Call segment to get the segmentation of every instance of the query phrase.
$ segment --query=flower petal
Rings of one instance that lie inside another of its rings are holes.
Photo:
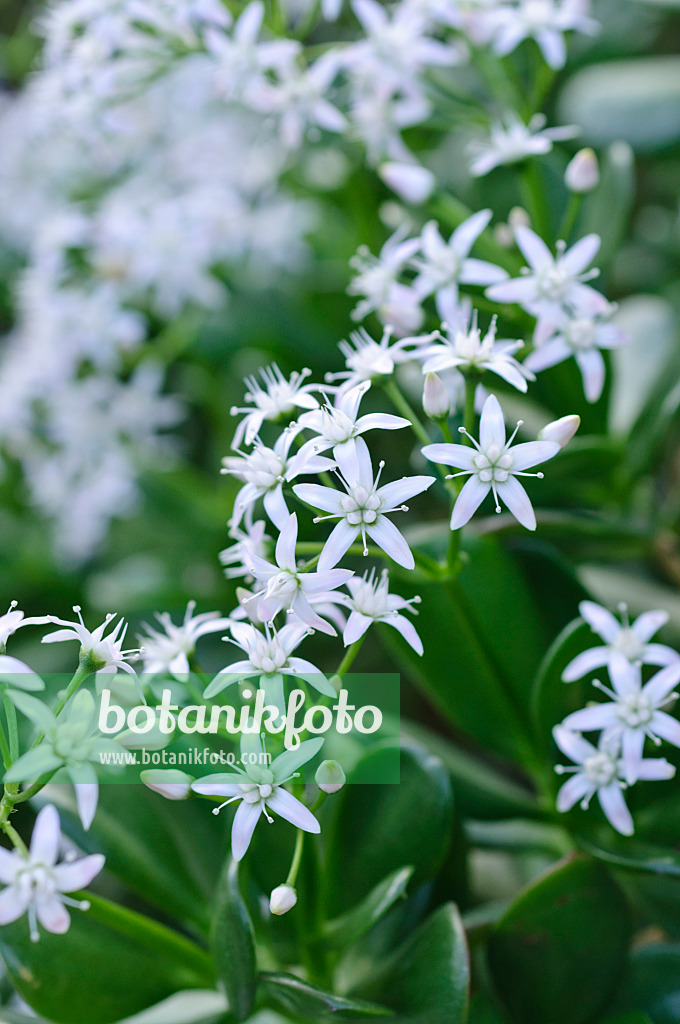
[[[640,728],[626,728],[622,735],[622,758],[624,769],[624,776],[627,783],[631,785],[637,781],[641,764],[645,739],[645,732]]]
[[[530,499],[522,484],[515,477],[510,476],[507,481],[496,485],[498,495],[521,525],[530,530],[536,530],[536,519]]]
[[[536,441],[532,442],[524,442],[511,447],[509,451],[513,459],[512,472],[521,471],[540,464],[555,456],[560,450],[560,445],[553,441]]]
[[[518,247],[533,270],[539,270],[553,263],[553,256],[550,250],[540,237],[528,227],[520,225],[515,228],[515,239]]]
[[[663,702],[680,680],[680,663],[676,662],[658,672],[647,682],[643,688],[643,693],[654,705],[658,705]]]
[[[341,514],[341,499],[345,496],[343,491],[315,484],[299,484],[292,487],[293,492],[300,500],[313,507],[331,513]]]
[[[579,801],[588,794],[594,791],[593,785],[588,778],[585,772],[578,772],[565,782],[559,789],[556,800],[556,806],[558,811],[563,813],[568,811]]]
[[[248,848],[256,825],[262,813],[262,803],[251,803],[241,802],[236,811],[232,827],[231,841],[233,859],[238,862],[243,858]]]
[[[623,793],[619,785],[613,783],[608,786],[598,790],[598,799],[605,815],[611,824],[619,833],[628,836],[634,834],[634,826],[633,821],[624,799]]]
[[[445,443],[436,443],[422,447],[422,454],[430,461],[457,468],[468,470],[473,470],[473,459],[477,453],[476,449],[468,445]]]
[[[36,911],[38,919],[41,925],[48,931],[55,934],[63,934],[68,931],[70,924],[70,917],[68,912],[63,904],[57,896],[54,895],[46,898],[38,896],[35,902]]]
[[[608,702],[581,709],[567,716],[561,724],[568,729],[581,732],[586,732],[608,728],[619,722],[618,711],[618,705],[614,702]]]
[[[16,920],[24,914],[29,904],[30,898],[29,894],[25,892],[20,892],[18,888],[14,886],[9,886],[0,893],[0,925],[6,925]]]
[[[591,233],[574,244],[560,259],[560,267],[570,275],[574,276],[583,272],[592,262],[600,248],[601,242],[600,238],[597,234]]]
[[[320,833],[320,825],[314,816],[299,800],[283,789],[277,788],[271,797],[266,800],[267,807],[297,827],[314,834]]]
[[[450,524],[450,530],[458,530],[469,521],[490,490],[490,485],[481,481],[478,476],[473,475],[466,482],[459,494],[453,509]]]
[[[325,572],[336,565],[354,542],[359,532],[359,528],[349,524],[343,517],[336,525],[329,536],[319,557],[318,568],[319,572]]]
[[[604,607],[591,601],[582,601],[579,605],[580,614],[594,632],[598,634],[608,644],[614,643],[621,629],[621,623]]]
[[[393,523],[385,515],[379,515],[375,523],[366,527],[367,534],[384,552],[398,564],[407,569],[413,569],[415,565],[414,557],[404,537]]]
[[[50,804],[41,809],[36,819],[30,843],[31,860],[41,861],[50,866],[55,864],[57,858],[61,837],[59,816],[55,807]]]
[[[298,526],[296,513],[292,512],[289,516],[280,533],[276,543],[276,547],[275,551],[277,564],[281,567],[294,571],[296,567],[296,547],[298,532]]]
[[[495,395],[490,394],[484,404],[480,420],[480,429],[479,436],[481,449],[485,450],[494,444],[501,448],[505,446],[505,424],[501,407]]]
[[[609,663],[610,655],[609,647],[600,646],[585,651],[578,655],[567,665],[562,674],[562,681],[566,683],[580,679],[588,673]]]
[[[660,738],[668,742],[677,747],[680,747],[680,722],[674,718],[662,711],[657,711],[652,717],[650,724],[651,731]]]
[[[667,623],[669,616],[666,611],[658,610],[653,610],[641,614],[632,624],[630,628],[639,641],[646,644],[656,632],[660,629]]]
[[[435,477],[422,475],[423,476],[407,476],[380,487],[377,493],[387,508],[396,508],[404,502],[428,489],[435,481]]]
[[[105,862],[105,857],[101,854],[92,854],[71,862],[65,862],[56,866],[53,870],[59,888],[62,892],[69,893],[86,887],[103,869]]]

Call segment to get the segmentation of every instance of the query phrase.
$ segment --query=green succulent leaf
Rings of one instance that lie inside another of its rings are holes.
[[[210,941],[217,976],[225,990],[231,1012],[238,1021],[246,1020],[253,1009],[257,982],[255,948],[252,924],[239,890],[237,863],[229,858],[220,878],[213,900],[214,911],[211,926]]]

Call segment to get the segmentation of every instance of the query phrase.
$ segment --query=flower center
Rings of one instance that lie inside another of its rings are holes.
[[[356,432],[356,428],[355,424],[346,414],[339,410],[324,409],[322,413],[322,434],[325,439],[334,444],[340,444],[345,442],[352,438]]]
[[[616,637],[612,646],[629,660],[634,661],[638,660],[642,657],[644,645],[643,645],[630,627],[622,627]]]
[[[635,728],[648,724],[653,716],[653,710],[649,698],[641,693],[634,693],[626,696],[619,703],[618,714],[622,721],[630,727]]]
[[[274,673],[285,666],[287,662],[287,655],[277,637],[268,640],[263,637],[259,637],[255,649],[250,652],[250,660],[254,667],[261,670],[267,674]]]
[[[496,444],[492,444],[486,450],[482,450],[473,458],[473,463],[480,481],[484,483],[502,483],[508,480],[514,461],[512,454]]]
[[[599,788],[609,785],[615,778],[617,774],[617,761],[609,755],[603,752],[598,752],[585,760],[584,765],[584,770],[589,781]]]
[[[299,587],[299,580],[297,574],[287,570],[283,570],[270,579],[267,585],[266,594],[266,598],[275,598],[285,602],[292,601]]]
[[[362,485],[358,485],[340,500],[340,506],[349,525],[356,526],[363,524],[370,525],[376,522],[382,502],[375,489],[369,489]]]
[[[567,329],[566,334],[568,342],[573,348],[581,350],[592,348],[595,343],[595,325],[592,320],[582,318],[572,322]]]

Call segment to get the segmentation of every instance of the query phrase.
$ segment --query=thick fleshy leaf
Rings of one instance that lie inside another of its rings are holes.
[[[394,872],[377,885],[357,906],[341,916],[325,923],[320,940],[326,947],[340,947],[348,945],[356,941],[370,929],[390,908],[399,899],[404,895],[413,871],[412,867],[404,867]]]
[[[629,940],[629,912],[624,896],[605,868],[582,856],[560,864],[522,892],[501,919],[491,936],[488,949],[489,965],[497,990],[517,1024],[582,1024],[593,1019],[607,1004],[621,978]]]
[[[368,1021],[387,1017],[392,1019],[391,1012],[381,1006],[362,1000],[343,997],[317,988],[295,976],[281,973],[264,972],[260,976],[260,985],[264,996],[270,1004],[284,1012],[291,1019],[297,1021],[308,1021],[318,1024],[325,1021],[347,1022],[352,1021]]]
[[[401,752],[399,785],[347,785],[336,798],[338,802],[335,818],[325,832],[328,836],[329,914],[337,915],[353,908],[389,874],[408,864],[414,865],[414,882],[431,877],[442,863],[449,845],[452,816],[452,792],[448,775],[440,760],[418,745],[406,742]],[[350,778],[370,777],[382,754],[377,749],[365,755]]]
[[[257,983],[255,951],[252,925],[238,886],[238,865],[231,858],[223,870],[213,901],[214,910],[211,926],[211,947],[217,976],[226,993],[231,1012],[238,1021],[246,1020],[252,1011]]]
[[[180,935],[140,915],[93,897],[90,911],[71,910],[71,925],[66,935],[53,935],[42,931],[39,944],[31,942],[25,918],[0,930],[0,949],[12,982],[23,999],[38,1013],[59,1024],[111,1024],[163,999],[180,989],[205,988],[212,984],[211,962],[206,953]]]
[[[617,1000],[617,1005],[623,1010],[647,1014],[654,1024],[678,1024],[678,993],[680,989],[680,943],[658,943],[634,950],[631,954],[626,982]]]
[[[363,998],[376,999],[395,1012],[394,1024],[463,1024],[467,1017],[469,974],[469,960],[464,930],[455,904],[447,904],[441,907],[410,936],[402,946],[382,963],[368,981],[360,986],[358,992]]]

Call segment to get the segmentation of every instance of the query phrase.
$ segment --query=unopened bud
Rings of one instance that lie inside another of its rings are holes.
[[[442,420],[448,416],[450,409],[450,399],[445,387],[440,377],[435,372],[428,372],[425,377],[423,393],[423,408],[426,415],[433,420]]]
[[[402,199],[406,202],[413,205],[419,205],[429,198],[435,186],[435,178],[432,172],[418,164],[386,162],[379,167],[378,172],[382,180]]]
[[[170,800],[176,801],[186,799],[190,794],[193,777],[179,770],[173,769],[155,769],[141,772],[140,777],[142,782],[150,789],[160,794]]]
[[[519,227],[530,227],[531,221],[528,212],[522,207],[516,206],[511,209],[508,218],[508,223],[513,230]]]
[[[579,193],[589,192],[596,188],[600,180],[599,166],[597,156],[591,148],[584,148],[575,155],[568,165],[565,172],[565,183],[572,192]]]
[[[558,443],[563,449],[572,438],[573,438],[580,426],[580,417],[577,415],[569,415],[548,423],[540,432],[537,438],[541,441],[549,441]]]
[[[296,905],[297,901],[297,894],[295,889],[291,886],[287,884],[283,884],[276,887],[272,892],[270,896],[270,910],[272,914],[280,916],[286,913]]]
[[[315,776],[316,783],[323,792],[330,794],[337,792],[344,786],[346,779],[345,773],[339,763],[333,760],[325,760],[318,766]]]

